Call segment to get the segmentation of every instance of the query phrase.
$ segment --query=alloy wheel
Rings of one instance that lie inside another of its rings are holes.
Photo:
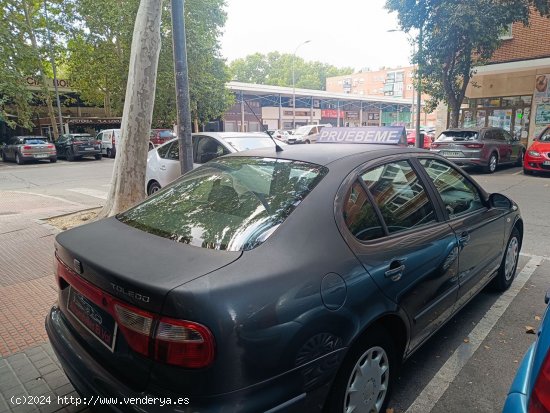
[[[505,263],[505,278],[508,282],[513,277],[519,253],[519,240],[515,236],[510,239],[506,252]]]

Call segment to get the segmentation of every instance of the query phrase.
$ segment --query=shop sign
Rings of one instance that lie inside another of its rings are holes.
[[[344,118],[344,111],[340,110],[340,111],[332,109],[323,109],[321,112],[321,117],[324,118]],[[338,117],[338,112],[339,112],[339,116]]]

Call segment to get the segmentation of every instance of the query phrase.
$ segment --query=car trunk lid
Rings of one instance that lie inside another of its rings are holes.
[[[146,340],[136,341],[135,331],[145,331],[148,326],[138,315],[155,317],[160,314],[165,297],[173,288],[227,265],[240,257],[242,253],[211,250],[190,246],[144,232],[121,223],[114,217],[61,233],[56,237],[56,248],[58,280],[60,288],[59,305],[66,319],[87,350],[102,364],[108,366],[114,375],[128,383],[136,390],[145,389],[153,361],[146,355],[151,341]],[[141,345],[142,352],[136,350]]]

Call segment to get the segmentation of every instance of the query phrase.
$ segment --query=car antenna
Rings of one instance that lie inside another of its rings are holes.
[[[243,101],[248,107],[258,122],[262,127],[263,132],[264,132],[270,137],[273,142],[275,146],[276,152],[281,152],[283,151],[282,147],[279,146],[273,137],[267,130],[267,125],[265,129],[263,128],[263,124],[257,116],[254,111],[250,106],[249,103],[241,97],[241,99],[243,99]]]

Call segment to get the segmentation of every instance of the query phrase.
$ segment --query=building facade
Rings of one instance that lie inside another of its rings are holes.
[[[550,122],[550,19],[542,17],[534,10],[530,17],[530,25],[526,27],[521,23],[514,23],[502,37],[501,47],[495,52],[489,64],[478,68],[466,92],[467,97],[463,103],[460,118],[460,127],[474,127],[493,126],[505,128],[526,144],[530,144]]]

